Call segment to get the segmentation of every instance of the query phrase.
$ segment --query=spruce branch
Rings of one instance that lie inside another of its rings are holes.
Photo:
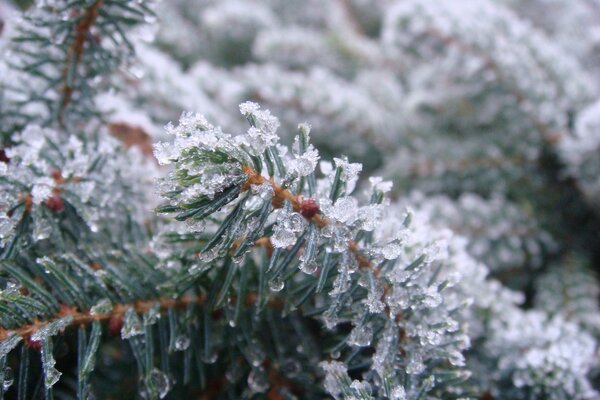
[[[102,322],[107,322],[111,320],[118,320],[123,318],[128,310],[133,309],[138,315],[143,315],[158,305],[161,313],[166,313],[170,309],[184,309],[190,304],[199,305],[203,304],[206,299],[205,295],[194,296],[187,295],[177,299],[169,298],[161,298],[146,300],[139,300],[131,304],[114,304],[109,312],[96,312],[92,310],[80,310],[76,307],[65,305],[61,305],[58,313],[51,317],[44,320],[36,320],[32,324],[28,324],[12,329],[8,329],[0,327],[0,342],[5,340],[15,334],[21,336],[25,342],[30,342],[32,335],[52,323],[65,318],[69,318],[69,324],[63,328],[74,327],[81,327],[90,324],[95,321]]]
[[[75,32],[75,36],[67,51],[62,76],[63,86],[61,90],[62,96],[58,112],[58,120],[60,125],[64,127],[64,113],[72,99],[77,77],[75,72],[78,68],[84,53],[84,47],[89,40],[101,40],[100,36],[95,36],[91,33],[91,29],[99,15],[99,9],[103,4],[103,0],[96,0],[88,7],[83,10],[83,15],[74,28]]]
[[[146,1],[129,0],[125,1],[106,0],[88,1],[83,0],[71,1],[60,0],[52,3],[43,3],[27,12],[16,27],[16,34],[10,46],[13,56],[7,63],[5,74],[0,82],[0,89],[5,103],[0,112],[3,122],[3,141],[8,143],[12,132],[23,129],[28,123],[35,123],[49,127],[60,127],[62,131],[72,133],[91,122],[98,122],[101,114],[95,103],[97,94],[109,88],[111,74],[129,62],[133,49],[128,33],[153,15]],[[31,99],[28,104],[23,103],[23,98]]]
[[[173,143],[158,143],[154,153],[161,164],[173,164],[174,168],[159,185],[167,202],[157,208],[158,212],[172,214],[176,220],[185,221],[191,233],[202,232],[199,238],[206,234],[199,251],[200,262],[210,263],[206,268],[222,270],[225,282],[208,295],[209,303],[217,307],[229,296],[236,296],[236,291],[257,291],[257,312],[259,316],[270,290],[285,302],[284,310],[299,310],[302,316],[322,321],[327,329],[343,334],[332,352],[353,348],[355,356],[361,354],[361,348],[377,344],[376,357],[370,360],[365,354],[365,363],[373,365],[380,377],[396,383],[398,378],[391,365],[398,361],[383,344],[392,336],[401,350],[419,353],[405,362],[409,372],[416,379],[411,390],[427,392],[433,389],[420,364],[425,355],[419,344],[424,342],[405,331],[421,311],[406,311],[398,302],[405,292],[406,278],[422,288],[414,292],[415,300],[426,309],[440,305],[438,292],[453,285],[443,274],[433,268],[435,249],[403,245],[403,229],[410,229],[410,220],[391,217],[387,233],[378,229],[384,210],[384,194],[391,186],[376,179],[372,180],[371,202],[361,207],[352,195],[361,166],[337,158],[322,180],[315,177],[318,154],[309,142],[309,128],[301,123],[291,155],[277,143],[276,130],[279,124],[276,118],[253,103],[243,103],[239,109],[252,126],[245,135],[231,136],[214,127],[201,115],[183,114],[179,125],[166,128],[175,138]],[[322,364],[328,376],[325,386],[334,398],[344,393],[366,398],[361,388],[365,383],[346,381],[338,363],[326,361]],[[252,254],[256,246],[272,247],[262,265],[252,268],[250,261],[262,253]],[[432,358],[445,357],[446,350],[436,349]],[[461,371],[449,372],[453,379],[461,380]],[[351,330],[337,327],[350,322]],[[239,325],[235,315],[231,326]],[[369,379],[369,386],[380,384]],[[250,282],[244,274],[254,275]]]

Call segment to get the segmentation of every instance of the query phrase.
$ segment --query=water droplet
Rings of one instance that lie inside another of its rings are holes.
[[[265,392],[269,387],[269,383],[268,378],[266,372],[264,368],[259,366],[252,369],[247,379],[249,388],[254,392],[259,393]]]
[[[279,223],[275,226],[273,234],[271,238],[271,241],[274,247],[280,248],[284,248],[292,245],[296,242],[296,237],[293,231],[288,228],[284,226],[284,224]]]
[[[269,287],[272,291],[277,292],[281,291],[284,288],[285,284],[282,278],[280,277],[276,277],[268,281],[268,283]]]
[[[290,378],[295,378],[301,371],[301,366],[300,364],[297,360],[291,359],[285,361],[281,367],[281,372],[286,376]]]
[[[257,367],[263,363],[265,357],[265,353],[262,346],[258,340],[254,339],[249,343],[246,354],[250,362],[254,367]]]
[[[398,258],[402,250],[402,248],[399,244],[393,243],[388,243],[388,244],[384,246],[381,250],[384,258],[390,260]]]
[[[212,350],[207,354],[202,354],[201,358],[204,363],[208,364],[212,364],[216,362],[218,358],[218,355],[216,351]]]
[[[175,348],[177,351],[181,351],[185,350],[189,347],[190,343],[190,339],[186,336],[184,335],[179,335],[175,340]]]
[[[314,273],[317,269],[318,267],[317,263],[313,260],[308,260],[310,261],[302,262],[300,264],[300,270],[305,273],[310,275]]]
[[[156,391],[160,399],[165,397],[169,391],[171,387],[169,379],[167,375],[158,369],[154,367],[150,372],[147,378],[147,385]]]
[[[6,367],[4,371],[3,389],[6,391],[13,383],[14,381],[14,375],[13,371],[10,367]]]

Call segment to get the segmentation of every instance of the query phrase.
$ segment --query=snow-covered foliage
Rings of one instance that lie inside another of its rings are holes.
[[[595,0],[40,0],[33,2],[0,0],[0,398],[141,398],[401,400],[458,399],[599,400],[600,286],[595,272],[600,257],[600,3]]]

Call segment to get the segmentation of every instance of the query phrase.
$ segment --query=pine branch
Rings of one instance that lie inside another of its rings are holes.
[[[87,41],[92,40],[100,40],[93,37],[91,30],[92,27],[96,21],[99,13],[99,9],[103,4],[103,0],[97,0],[84,10],[83,15],[75,27],[75,36],[66,54],[66,59],[63,70],[62,76],[63,86],[61,90],[62,96],[58,113],[58,120],[60,125],[64,127],[64,114],[66,109],[71,101],[75,87],[77,76],[69,77],[72,72],[77,70],[83,56],[85,46]]]
[[[58,313],[48,319],[36,321],[31,324],[27,324],[14,329],[10,329],[0,328],[0,342],[5,340],[15,334],[21,336],[25,342],[30,342],[31,336],[46,326],[50,324],[66,317],[70,317],[69,327],[79,327],[88,325],[95,321],[102,322],[107,322],[110,320],[122,320],[128,310],[133,309],[137,314],[142,315],[149,311],[158,304],[162,313],[168,312],[168,310],[173,309],[181,310],[192,304],[196,305],[200,305],[204,303],[206,299],[206,295],[193,296],[187,295],[177,299],[169,298],[160,298],[148,300],[139,300],[134,303],[128,304],[113,304],[111,311],[98,313],[91,310],[82,311],[73,306],[61,305]]]

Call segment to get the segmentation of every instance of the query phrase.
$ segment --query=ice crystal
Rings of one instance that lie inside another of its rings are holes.
[[[144,333],[142,322],[134,309],[130,308],[126,311],[123,321],[123,325],[121,329],[121,338],[126,339],[140,335]]]
[[[36,331],[31,335],[31,340],[39,342],[43,342],[56,335],[70,325],[73,320],[73,316],[66,316],[51,322],[43,326]]]
[[[253,367],[250,372],[247,379],[248,385],[251,390],[256,393],[261,393],[266,391],[269,387],[269,380],[265,370],[263,366]]]

